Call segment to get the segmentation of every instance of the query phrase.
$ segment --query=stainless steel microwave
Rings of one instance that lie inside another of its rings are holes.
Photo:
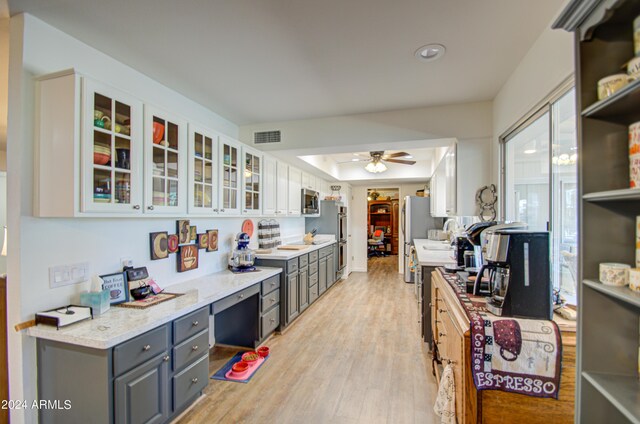
[[[303,215],[315,215],[319,214],[320,210],[319,205],[319,193],[316,191],[308,189],[302,189],[302,193],[301,198],[302,203],[301,207]]]

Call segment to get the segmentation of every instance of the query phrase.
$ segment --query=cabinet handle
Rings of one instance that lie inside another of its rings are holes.
[[[272,303],[276,302],[275,301],[275,298],[271,298],[270,301]]]
[[[148,206],[147,209],[150,210],[154,210],[154,206],[152,205],[150,206]]]
[[[220,212],[225,212],[225,210],[224,209],[220,209]]]
[[[214,208],[213,210],[214,212],[218,212],[218,208]]]
[[[197,351],[199,347],[198,345],[194,345],[193,347],[192,345],[192,351]]]
[[[197,377],[193,377],[195,378],[192,378],[191,382],[194,384],[198,382],[198,378]]]
[[[243,213],[247,213],[248,212],[245,208],[243,211]]]
[[[271,283],[271,287],[273,287],[277,284],[274,282],[273,282]]]
[[[138,210],[140,209],[140,205],[134,205],[133,208],[134,210]]]
[[[193,321],[192,324],[192,326],[195,327],[199,325],[199,321],[195,320],[197,321]]]
[[[244,294],[240,294],[238,297],[239,299],[243,299],[244,298]]]
[[[434,307],[433,303],[431,302],[429,302],[428,305],[430,308]]]
[[[275,323],[275,319],[273,318],[271,318],[270,321],[271,323]]]
[[[151,345],[146,344],[148,345],[143,346],[143,351],[149,351],[151,349]]]
[[[444,333],[440,332],[438,333],[439,337],[444,337],[447,335]]]
[[[445,313],[448,311],[444,309],[438,309],[438,312],[441,313]]]
[[[170,358],[170,357],[171,356],[167,355],[163,357],[163,361],[166,362],[168,362]]]

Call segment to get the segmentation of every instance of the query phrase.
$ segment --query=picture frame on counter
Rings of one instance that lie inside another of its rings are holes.
[[[126,275],[126,272],[120,272],[118,273],[102,275],[99,277],[103,280],[102,289],[109,291],[109,299],[111,306],[129,301],[129,293]]]

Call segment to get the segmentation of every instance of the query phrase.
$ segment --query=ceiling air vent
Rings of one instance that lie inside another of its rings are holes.
[[[274,131],[270,131],[256,132],[254,134],[254,144],[258,144],[277,143],[281,142],[281,132],[278,130]]]

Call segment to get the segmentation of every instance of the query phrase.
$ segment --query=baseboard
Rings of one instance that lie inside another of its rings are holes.
[[[355,268],[355,267],[351,269],[351,272],[367,272],[367,268]]]

